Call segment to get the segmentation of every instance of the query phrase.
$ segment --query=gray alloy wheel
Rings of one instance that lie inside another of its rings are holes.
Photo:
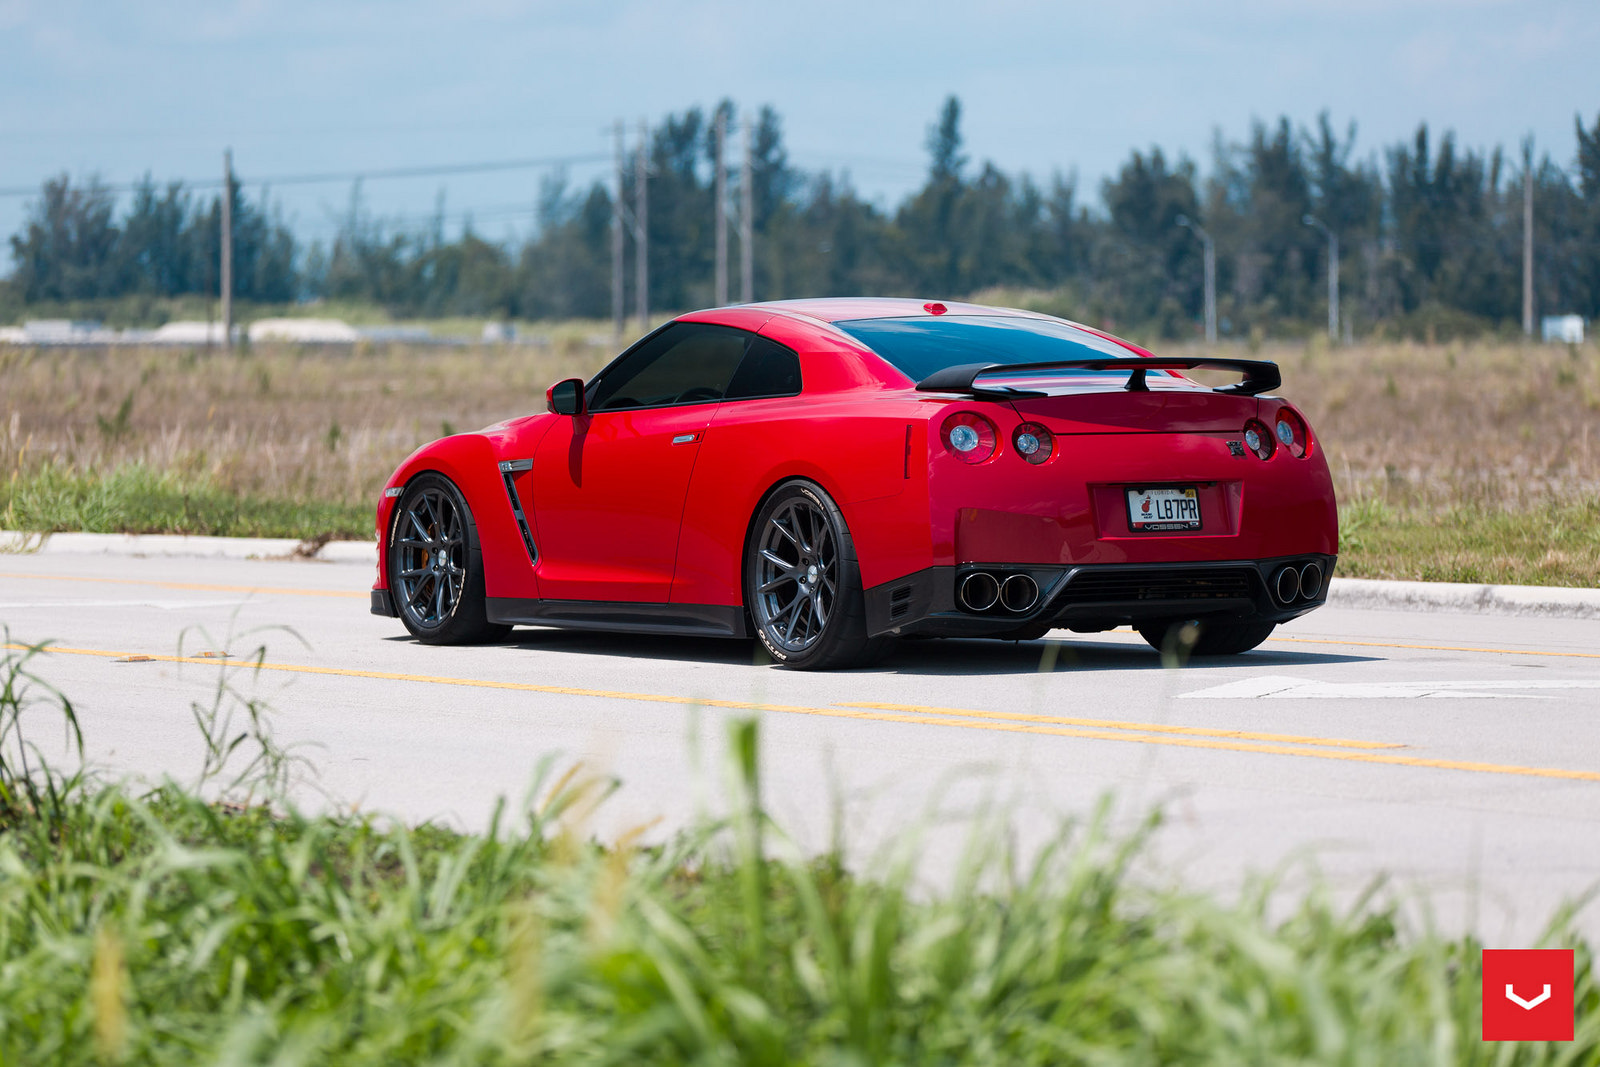
[[[509,632],[510,627],[488,623],[486,619],[482,557],[472,516],[458,489],[442,475],[427,473],[413,480],[401,497],[393,521],[389,554],[390,588],[402,621],[410,633],[425,643],[454,644],[497,639]]]
[[[774,659],[788,666],[805,669],[825,669],[862,665],[876,659],[891,644],[888,637],[870,638],[866,634],[864,597],[853,543],[839,508],[820,488],[809,482],[795,481],[777,487],[758,512],[750,534],[745,567],[746,601],[758,639]]]
[[[821,639],[839,599],[839,551],[830,521],[819,502],[794,495],[767,518],[759,535],[755,613],[765,635],[789,655],[803,653]]]

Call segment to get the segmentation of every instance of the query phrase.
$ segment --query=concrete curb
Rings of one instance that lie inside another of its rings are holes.
[[[1330,585],[1328,603],[1340,606],[1399,610],[1600,619],[1600,589],[1584,588],[1351,579],[1335,578]]]
[[[364,541],[303,542],[293,539],[79,533],[33,534],[0,530],[0,553],[55,555],[97,554],[123,556],[243,559],[299,559],[372,566],[376,563],[376,542]],[[1600,589],[1398,581],[1336,578],[1331,581],[1328,602],[1338,606],[1392,610],[1600,619]]]
[[[81,532],[46,534],[0,531],[0,553],[21,553],[43,555],[106,555],[136,557],[251,559],[296,559],[376,565],[376,543],[367,541],[331,541],[321,544],[289,538],[250,538],[203,536],[103,534]]]

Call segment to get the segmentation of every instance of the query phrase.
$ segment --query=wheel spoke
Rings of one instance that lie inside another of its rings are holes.
[[[791,599],[786,605],[779,610],[773,613],[770,619],[771,624],[775,625],[796,609],[803,596],[798,593],[795,598]]]
[[[812,553],[815,534],[815,517],[807,513],[803,513],[796,509],[796,531],[799,537],[799,546],[802,552],[808,555]],[[808,533],[807,527],[811,528]]]
[[[430,543],[431,539],[427,529],[421,522],[415,509],[413,509],[407,512],[407,517],[411,524],[412,524],[424,545]]]
[[[792,642],[797,624],[804,613],[792,610],[800,605],[805,598],[803,594],[799,594],[786,610],[791,613],[787,629],[784,638],[785,642]]]
[[[783,524],[779,517],[774,517],[771,521],[770,525],[774,529],[798,549],[800,546],[800,542],[796,535],[787,528]]]
[[[791,573],[783,573],[767,581],[758,588],[758,593],[766,593],[786,583],[797,581],[795,574]]]
[[[760,555],[768,562],[781,569],[787,574],[794,574],[799,572],[794,564],[777,555],[767,548],[763,548]]]

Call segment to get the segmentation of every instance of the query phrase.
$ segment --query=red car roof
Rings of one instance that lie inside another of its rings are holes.
[[[746,306],[800,315],[830,323],[849,320],[929,315],[927,306],[933,302],[910,298],[848,297],[834,297],[769,301]],[[948,301],[936,302],[946,309],[944,313],[963,315],[980,314],[994,316],[1039,317],[1033,313],[1014,309]]]
[[[1080,323],[1025,310],[952,301],[926,301],[910,298],[857,297],[833,297],[773,301],[744,305],[749,308],[767,310],[829,323],[852,320],[930,315],[929,305],[943,307],[941,314],[1050,319],[1113,342],[1141,356],[1152,356],[1147,349],[1119,337]]]

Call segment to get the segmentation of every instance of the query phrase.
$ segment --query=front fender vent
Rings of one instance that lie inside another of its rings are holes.
[[[531,564],[536,564],[538,559],[537,549],[514,483],[514,474],[531,470],[533,460],[501,461],[499,466],[514,518],[527,552]]]

